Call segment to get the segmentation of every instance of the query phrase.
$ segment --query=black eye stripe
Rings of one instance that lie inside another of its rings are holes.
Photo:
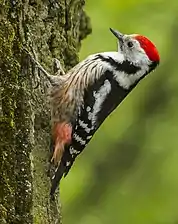
[[[133,42],[129,41],[127,44],[128,47],[131,48],[133,47]]]

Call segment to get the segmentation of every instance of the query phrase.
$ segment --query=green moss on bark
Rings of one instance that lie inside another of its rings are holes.
[[[16,92],[17,80],[17,74],[18,66],[15,59],[13,57],[12,46],[14,39],[15,33],[12,25],[5,18],[1,19],[0,26],[0,56],[1,60],[0,65],[0,69],[1,77],[0,82],[3,87],[1,91],[1,104],[3,115],[0,119],[0,133],[1,139],[0,162],[1,166],[0,170],[1,172],[0,195],[1,200],[0,203],[0,212],[3,216],[2,215],[2,220],[10,221],[14,220],[15,212],[15,193],[16,183],[13,169],[15,165],[15,149],[14,145],[15,139],[14,140],[15,130],[14,117],[14,113],[16,102],[15,96]]]
[[[22,45],[29,49],[31,45],[38,55],[38,60],[52,71],[52,58],[57,57],[67,70],[78,62],[78,53],[82,39],[91,31],[88,18],[85,14],[83,10],[84,1],[80,0],[68,1],[70,0],[52,1],[31,0],[25,1],[0,1],[0,11],[1,15],[0,20],[0,82],[1,86],[0,93],[1,97],[0,110],[0,136],[1,140],[0,147],[0,218],[0,223],[52,223],[61,223],[61,218],[60,213],[59,204],[53,203],[49,200],[50,179],[47,174],[49,154],[50,128],[50,117],[45,92],[45,84],[47,80],[40,74],[36,72],[25,54],[21,49]],[[35,89],[37,80],[40,80],[40,85]]]

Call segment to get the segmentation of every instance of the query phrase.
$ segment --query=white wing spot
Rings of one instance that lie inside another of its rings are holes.
[[[69,161],[68,161],[66,162],[66,166],[68,166],[72,163]]]
[[[89,112],[88,115],[88,119],[91,120],[92,120],[92,112]]]
[[[76,150],[71,146],[69,149],[69,151],[71,155],[75,154],[79,154],[80,152]]]
[[[76,140],[77,141],[82,145],[85,145],[86,143],[87,142],[80,137],[80,136],[75,133],[74,134],[73,136]]]
[[[79,125],[84,129],[86,133],[90,133],[91,129],[92,128],[88,128],[88,124],[84,123],[84,121],[80,120],[79,121]]]
[[[86,111],[89,112],[91,111],[91,107],[87,106]]]

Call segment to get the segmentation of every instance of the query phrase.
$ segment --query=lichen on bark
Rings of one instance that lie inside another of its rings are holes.
[[[50,179],[47,175],[49,157],[50,125],[50,119],[47,98],[45,93],[46,89],[47,81],[34,67],[30,62],[27,56],[22,49],[22,46],[30,50],[31,46],[37,54],[39,61],[47,68],[49,72],[52,72],[52,58],[59,58],[66,71],[78,62],[78,53],[81,44],[81,40],[87,36],[91,31],[89,20],[83,9],[84,4],[84,0],[63,0],[59,1],[55,0],[51,1],[39,0],[23,0],[18,1],[0,1],[0,98],[0,139],[1,137],[0,147],[0,223],[61,223],[60,207],[59,204],[49,200]]]

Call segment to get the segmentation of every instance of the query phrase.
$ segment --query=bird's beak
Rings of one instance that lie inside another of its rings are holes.
[[[123,34],[116,30],[114,30],[111,28],[110,27],[110,31],[116,36],[120,43],[123,43],[123,40],[124,34]]]

